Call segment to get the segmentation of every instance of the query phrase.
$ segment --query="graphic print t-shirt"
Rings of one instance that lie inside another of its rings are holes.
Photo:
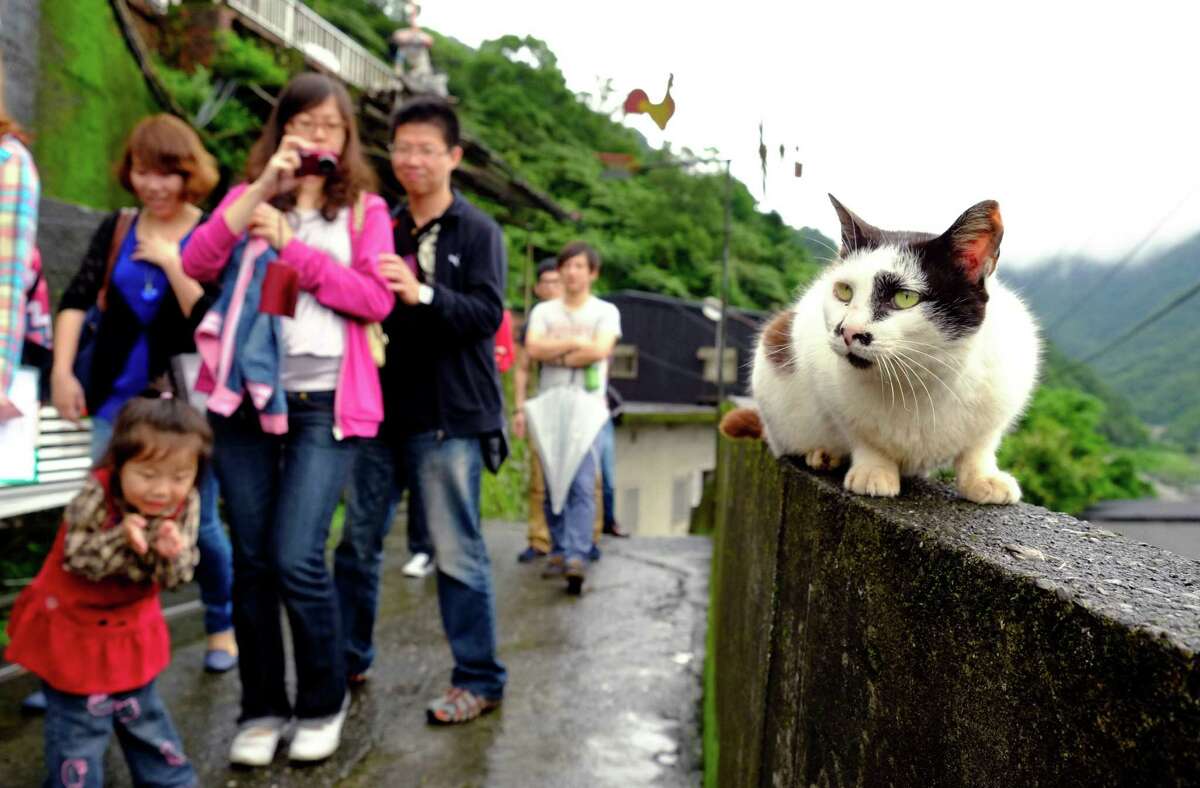
[[[575,309],[567,309],[562,299],[555,299],[537,304],[531,311],[528,323],[528,333],[538,334],[550,339],[578,338],[590,341],[600,335],[612,334],[619,337],[621,333],[620,314],[615,305],[591,295],[583,305]],[[539,394],[557,386],[570,385],[585,388],[585,369],[569,367],[543,361],[539,381]],[[608,380],[608,359],[597,362],[599,369],[599,386],[592,393],[601,398],[605,396]]]

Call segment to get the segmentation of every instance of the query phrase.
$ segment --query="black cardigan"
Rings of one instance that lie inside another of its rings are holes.
[[[90,380],[82,381],[89,412],[96,412],[110,396],[116,379],[124,369],[132,349],[143,334],[147,335],[149,355],[149,380],[154,380],[169,371],[172,356],[195,351],[193,335],[197,326],[219,291],[217,284],[204,286],[204,293],[193,309],[190,317],[185,317],[172,290],[168,289],[153,320],[145,327],[119,290],[110,284],[107,293],[107,308],[102,315],[97,332]],[[64,292],[58,309],[76,309],[86,313],[96,303],[103,283],[117,221],[118,213],[114,213],[102,221],[92,238],[79,269]],[[207,214],[199,222],[207,220]]]

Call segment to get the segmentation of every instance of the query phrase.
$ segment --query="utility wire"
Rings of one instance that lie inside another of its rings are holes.
[[[1105,354],[1126,341],[1150,325],[1156,322],[1200,292],[1200,282],[1198,282],[1177,296],[1160,309],[1141,321],[1122,335],[1099,350],[1092,353],[1080,360],[1080,363],[1086,364]]]
[[[1088,300],[1091,296],[1109,283],[1117,273],[1136,257],[1139,252],[1148,244],[1159,231],[1191,198],[1200,188],[1200,182],[1192,190],[1177,203],[1119,262],[1112,266],[1105,276],[1092,287],[1088,289],[1046,329],[1044,333],[1049,334],[1066,320],[1074,315],[1080,306]]]

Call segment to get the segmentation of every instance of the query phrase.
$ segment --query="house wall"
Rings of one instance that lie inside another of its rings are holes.
[[[640,536],[670,536],[688,533],[692,508],[700,502],[702,474],[716,467],[716,442],[713,424],[640,424],[621,425],[616,430],[615,508],[618,522],[626,529]]]

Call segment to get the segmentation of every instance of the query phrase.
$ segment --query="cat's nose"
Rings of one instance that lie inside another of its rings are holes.
[[[843,326],[842,331],[842,336],[847,347],[857,340],[863,347],[871,344],[873,337],[871,333],[863,331],[861,327],[847,326]]]

